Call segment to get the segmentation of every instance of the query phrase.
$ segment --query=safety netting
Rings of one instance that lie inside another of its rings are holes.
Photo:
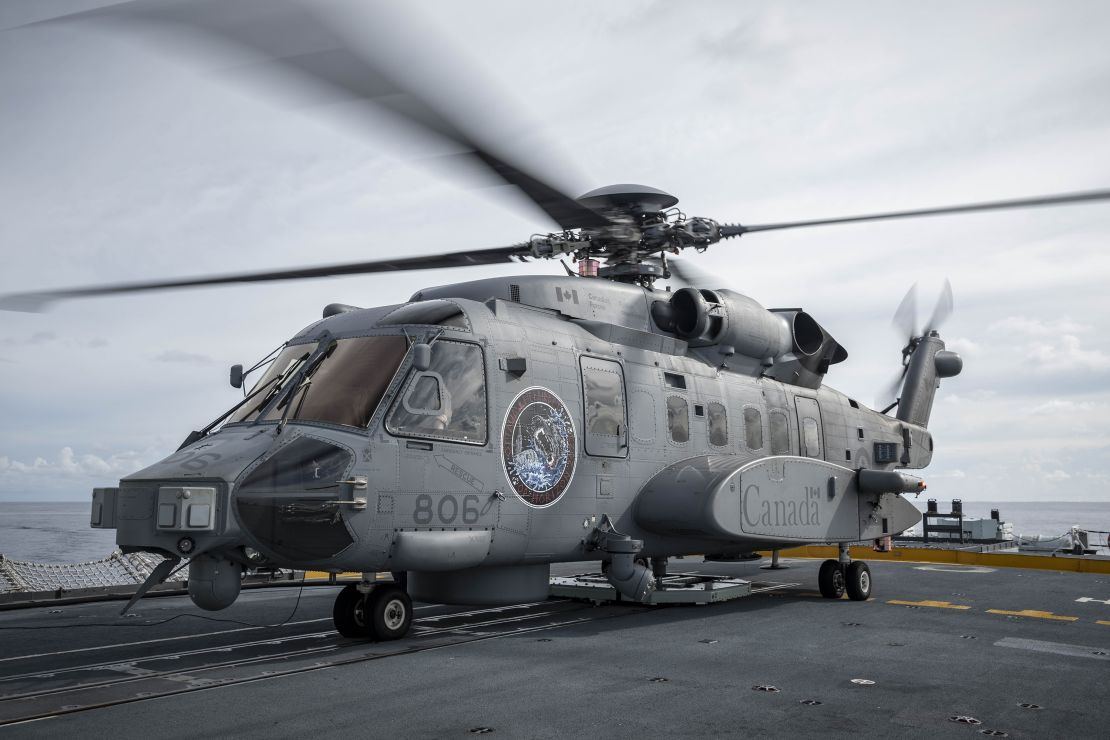
[[[13,593],[32,593],[140,584],[164,558],[147,553],[134,553],[124,554],[118,550],[103,559],[73,564],[49,564],[7,559],[0,555],[0,594]],[[183,569],[166,580],[173,582],[184,582],[187,577],[187,569]]]

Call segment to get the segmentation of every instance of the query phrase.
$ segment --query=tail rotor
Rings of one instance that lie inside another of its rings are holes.
[[[930,317],[922,329],[920,329],[917,301],[918,287],[916,281],[909,289],[893,315],[892,325],[905,343],[902,350],[902,366],[880,392],[876,405],[884,414],[899,404],[903,385],[910,365],[910,358],[923,338],[936,334],[954,311],[953,291],[950,280],[946,278]]]

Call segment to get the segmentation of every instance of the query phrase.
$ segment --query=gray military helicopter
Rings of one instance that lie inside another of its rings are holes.
[[[131,3],[81,16],[112,25],[157,24],[263,55],[271,73],[340,98],[372,102],[414,126],[451,142],[468,157],[522,192],[560,227],[509,247],[273,271],[78,288],[3,296],[2,309],[38,310],[55,300],[164,289],[479,265],[534,259],[571,259],[578,268],[559,275],[493,278],[422,289],[405,304],[365,308],[336,304],[250,369],[231,368],[232,386],[260,374],[245,397],[162,461],[93,492],[92,527],[114,528],[120,548],[165,556],[135,599],[188,558],[190,596],[202,609],[221,610],[236,601],[244,568],[269,566],[367,574],[341,590],[334,605],[334,625],[343,636],[387,640],[405,636],[412,621],[412,600],[453,604],[508,604],[546,599],[551,563],[601,560],[607,581],[627,600],[647,602],[673,556],[709,553],[724,558],[812,543],[838,543],[840,556],[822,563],[817,581],[824,597],[867,599],[872,585],[867,563],[849,558],[848,544],[902,532],[921,518],[903,494],[921,492],[924,481],[903,471],[927,467],[934,451],[928,424],[939,380],[959,375],[963,363],[938,334],[953,302],[947,287],[924,330],[917,330],[912,292],[895,315],[907,338],[891,405],[875,411],[824,384],[826,373],[848,353],[817,320],[800,308],[766,309],[751,298],[687,275],[689,284],[671,292],[655,285],[680,270],[668,257],[754,232],[855,222],[1105,200],[1110,190],[848,217],[751,225],[728,224],[679,212],[676,196],[642,185],[612,185],[572,198],[539,173],[502,155],[430,95],[407,86],[388,64],[349,44],[325,15],[297,4],[267,3],[244,16],[239,2],[180,4]],[[373,573],[394,572],[394,583],[375,583]],[[319,45],[308,51],[298,44],[307,37]]]

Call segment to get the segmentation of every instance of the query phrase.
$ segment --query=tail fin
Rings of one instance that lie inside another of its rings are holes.
[[[956,376],[962,371],[963,363],[959,354],[945,349],[945,343],[934,330],[914,340],[908,359],[907,369],[898,405],[897,418],[902,421],[926,427],[929,420],[939,379]]]

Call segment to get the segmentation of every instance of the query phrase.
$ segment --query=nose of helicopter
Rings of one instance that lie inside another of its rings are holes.
[[[364,480],[350,477],[356,458],[351,449],[288,425],[279,435],[273,426],[223,429],[120,481],[119,488],[94,490],[91,526],[117,529],[117,542],[124,551],[153,551],[176,557],[194,557],[211,552],[246,564],[274,563],[291,564],[317,561],[335,556],[354,542],[344,519],[341,502],[352,500],[356,485],[366,486]]]

